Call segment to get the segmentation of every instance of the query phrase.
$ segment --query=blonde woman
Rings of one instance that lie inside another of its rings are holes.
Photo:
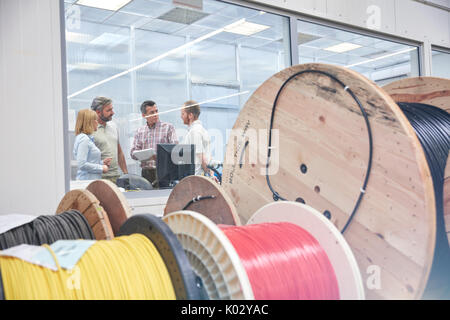
[[[102,161],[101,158],[101,152],[94,143],[92,133],[96,131],[98,126],[97,115],[95,111],[88,109],[83,109],[78,112],[75,129],[75,133],[76,135],[73,152],[75,158],[77,162],[78,168],[76,178],[78,180],[92,180],[101,179],[102,173],[107,173],[111,162],[111,158],[107,158]]]

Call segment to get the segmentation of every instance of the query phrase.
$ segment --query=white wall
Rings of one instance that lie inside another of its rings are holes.
[[[38,214],[53,214],[65,191],[64,140],[64,126],[62,90],[62,79],[60,27],[60,2],[53,0],[0,0],[0,148],[1,152],[0,165],[0,214],[18,213],[40,215]]]
[[[276,8],[286,9],[292,12],[305,14],[311,16],[341,23],[352,26],[369,30],[373,30],[394,36],[421,42],[428,42],[433,45],[450,48],[450,12],[445,10],[416,1],[410,0],[245,0],[240,3],[254,3],[267,5]],[[436,0],[432,2],[446,7],[450,7],[449,0]]]

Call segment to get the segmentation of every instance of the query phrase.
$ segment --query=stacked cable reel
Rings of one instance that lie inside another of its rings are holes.
[[[108,180],[97,180],[90,183],[86,189],[81,189],[73,190],[67,193],[60,202],[56,211],[57,214],[66,210],[75,209],[83,213],[94,231],[97,240],[106,240],[111,239],[118,233],[120,228],[123,224],[131,215],[131,209],[125,198],[116,185]]]
[[[450,79],[431,77],[414,77],[400,80],[390,83],[382,88],[398,103],[421,103],[437,107],[449,113],[450,111]],[[450,244],[450,157],[447,157],[445,169],[443,195],[445,228],[449,244]]]
[[[192,175],[184,178],[174,187],[169,196],[164,211],[164,216],[174,212],[184,210],[194,211],[202,214],[217,224],[234,225],[241,225],[240,219],[236,209],[232,201],[225,191],[221,187],[221,186],[211,179],[201,176]]]
[[[285,300],[308,299],[316,300],[325,299],[364,299],[364,292],[360,272],[353,254],[345,240],[332,223],[311,207],[294,202],[271,203],[258,210],[249,220],[246,226],[218,225],[200,213],[186,210],[168,214],[162,218],[177,236],[187,254],[194,272],[199,276],[210,299],[240,299]]]
[[[0,263],[3,273],[4,298],[17,299],[83,300],[150,299],[166,300],[171,299],[201,299],[203,294],[198,280],[193,273],[183,249],[175,236],[159,218],[149,215],[139,215],[128,219],[121,227],[116,238],[109,240],[92,241],[80,240],[66,242],[58,241],[49,246],[41,247],[29,247],[24,251],[17,247],[1,252]]]
[[[82,218],[91,233],[90,241],[80,240],[66,242],[62,241],[50,242],[42,246],[15,247],[0,253],[0,267],[3,271],[0,286],[0,297],[8,299],[87,299],[91,300],[106,299],[200,299],[206,298],[200,279],[193,273],[185,253],[176,237],[161,219],[150,215],[141,215],[128,218],[128,205],[117,187],[104,180],[98,180],[91,183],[86,190],[74,190],[65,195],[57,209],[58,214],[53,218],[61,220],[68,214],[60,211],[64,208],[70,208]],[[113,227],[109,221],[115,221],[118,228],[113,234]],[[79,208],[82,213],[72,209]]]
[[[448,271],[450,264],[450,158],[448,154],[450,147],[450,79],[430,77],[414,77],[395,81],[383,87],[399,105],[413,126],[425,151],[432,175],[435,192],[436,212],[436,242],[432,267],[426,291],[424,293],[424,298],[436,299],[441,298],[450,299],[450,275]]]
[[[22,246],[31,245],[38,246],[51,244],[59,240],[71,240],[82,239],[91,240],[95,239],[94,234],[86,218],[78,210],[67,210],[56,216],[50,215],[33,216],[12,214],[0,217],[2,230],[0,236],[0,254],[12,248],[13,249]],[[3,287],[2,269],[0,266],[0,301],[5,298]]]
[[[288,68],[276,74],[263,83],[248,100],[238,116],[228,143],[223,169],[222,186],[234,203],[244,224],[260,206],[270,202],[287,200],[305,203],[322,213],[343,233],[355,256],[365,284],[365,296],[369,299],[420,299],[426,287],[431,269],[436,241],[436,210],[434,186],[425,152],[412,125],[392,97],[374,83],[356,72],[339,66],[311,63]],[[269,141],[262,147],[257,141]],[[266,155],[261,161],[260,153]]]

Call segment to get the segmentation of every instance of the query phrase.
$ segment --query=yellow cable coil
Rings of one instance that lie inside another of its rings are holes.
[[[49,300],[106,300],[149,299],[167,300],[176,298],[173,286],[167,269],[159,253],[153,243],[147,238],[139,233],[128,236],[122,236],[114,239],[98,241],[89,248],[71,271],[60,268],[55,255],[49,246],[45,245],[53,256],[58,267],[58,272],[16,258],[4,256],[0,256],[0,266],[6,300],[28,300],[32,299]]]

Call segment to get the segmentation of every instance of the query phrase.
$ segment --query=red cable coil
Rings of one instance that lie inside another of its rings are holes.
[[[234,226],[218,225],[231,242],[237,252],[246,271],[256,300],[339,300],[339,288],[334,270],[325,252],[316,239],[304,229],[296,225],[289,223],[279,222],[281,223],[266,223],[243,226]]]

